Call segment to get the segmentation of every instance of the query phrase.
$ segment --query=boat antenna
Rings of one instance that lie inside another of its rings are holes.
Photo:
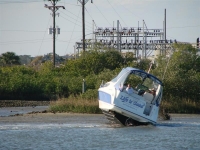
[[[153,63],[154,65],[154,60],[152,60],[150,64],[150,66],[148,72],[149,74],[152,67]]]
[[[162,79],[163,82],[164,78],[169,62],[169,61],[171,57],[171,53],[169,53],[169,58],[166,66],[165,69]]]

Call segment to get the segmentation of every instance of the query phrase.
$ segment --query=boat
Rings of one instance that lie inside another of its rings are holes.
[[[155,76],[149,73],[139,69],[130,67],[127,67],[122,69],[120,73],[114,78],[110,81],[104,84],[103,81],[98,90],[98,95],[99,107],[111,123],[118,123],[125,126],[129,126],[146,125],[150,124],[155,125],[157,122],[160,104],[162,99],[163,89],[163,85],[162,81]],[[127,88],[127,84],[131,84],[132,88],[132,92],[128,93]]]

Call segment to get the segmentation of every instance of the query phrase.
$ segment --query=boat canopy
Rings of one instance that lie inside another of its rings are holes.
[[[139,76],[143,78],[149,78],[155,82],[163,86],[162,80],[161,82],[156,76],[155,78],[155,76],[144,71],[136,68],[128,67],[126,68],[124,68],[130,71],[130,74],[134,74]]]
[[[123,76],[125,77],[127,74],[127,73],[130,74],[134,74],[139,76],[143,78],[143,79],[147,78],[151,78],[150,79],[158,84],[162,85],[163,86],[162,80],[161,82],[156,76],[155,78],[155,76],[144,71],[136,68],[128,67],[126,68],[125,68],[119,73],[117,77],[116,77],[111,81],[115,82]]]

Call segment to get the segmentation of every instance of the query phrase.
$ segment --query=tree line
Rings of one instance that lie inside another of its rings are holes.
[[[128,66],[137,68],[148,71],[151,60],[145,59],[138,61],[135,59],[133,53],[127,53],[123,55],[117,51],[112,49],[100,50],[95,48],[86,52],[77,59],[68,59],[60,66],[54,68],[51,62],[47,62],[43,63],[39,66],[26,66],[18,64],[15,54],[8,57],[4,54],[0,57],[0,61],[5,63],[0,68],[0,99],[40,100],[47,100],[58,99],[64,97],[66,98],[72,96],[88,99],[98,99],[97,91],[102,81],[109,81],[118,74],[121,69]],[[163,102],[163,106],[172,112],[172,105],[175,107],[180,108],[180,104],[185,104],[181,108],[183,112],[185,105],[191,105],[192,109],[195,105],[196,111],[200,111],[200,58],[197,54],[197,50],[188,44],[174,44],[174,50],[167,56],[160,56],[155,59],[155,63],[152,67],[151,73],[161,79],[164,83]],[[83,78],[86,84],[86,89],[85,93],[82,93]]]

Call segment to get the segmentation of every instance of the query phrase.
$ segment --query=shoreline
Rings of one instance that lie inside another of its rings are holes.
[[[17,104],[22,104],[24,105],[18,105],[21,107],[19,107],[12,105],[13,107],[7,107],[11,105],[5,105],[7,106],[5,107],[1,107],[2,105],[0,105],[0,120],[0,124],[14,123],[64,123],[73,122],[73,120],[77,120],[78,117],[80,121],[80,122],[84,122],[84,119],[91,118],[93,118],[93,121],[98,121],[98,118],[105,120],[102,122],[109,122],[103,114],[92,114],[82,113],[58,112],[54,113],[49,111],[49,107],[50,101],[25,101],[7,100],[1,101],[0,99],[0,104],[1,104],[5,101],[10,102],[8,103],[17,102]],[[195,116],[200,119],[200,114],[179,114],[169,113],[170,116],[172,121],[175,118],[180,118],[184,117],[185,118],[193,116],[194,117]],[[162,116],[161,116],[157,119],[159,120],[163,120]]]
[[[95,123],[104,124],[110,124],[106,117],[105,118],[104,114],[93,114],[75,113],[56,113],[46,112],[44,113],[41,112],[37,113],[30,113],[18,115],[10,116],[1,116],[0,119],[0,125],[7,124],[14,124],[12,125],[20,124],[24,124],[28,123],[35,124],[41,123],[48,124],[74,124],[72,123],[83,124]],[[172,117],[172,122],[175,118],[175,121],[178,117],[180,119],[183,118],[199,118],[200,120],[200,115],[196,114],[170,114]],[[161,121],[165,121],[163,120],[158,118],[158,122]],[[171,121],[169,120],[168,120],[166,121]]]
[[[41,113],[45,113],[49,111],[49,106],[28,106],[26,107],[1,107],[0,110],[0,115],[1,117],[12,116],[19,116],[24,114],[28,114]]]
[[[90,114],[64,113],[52,113],[49,112],[45,113],[33,113],[11,116],[0,117],[0,124],[6,124],[31,123],[37,124],[38,123],[48,123],[52,124],[56,123],[60,124],[67,123],[75,123],[73,122],[80,123],[85,122],[87,119],[87,123],[99,122],[100,123],[108,123],[108,121],[103,114]]]
[[[41,100],[40,101],[36,100],[0,100],[0,108],[3,107],[26,107],[31,106],[29,107],[42,106],[46,106],[50,105],[50,101],[51,103],[50,99],[49,101],[45,101]]]

